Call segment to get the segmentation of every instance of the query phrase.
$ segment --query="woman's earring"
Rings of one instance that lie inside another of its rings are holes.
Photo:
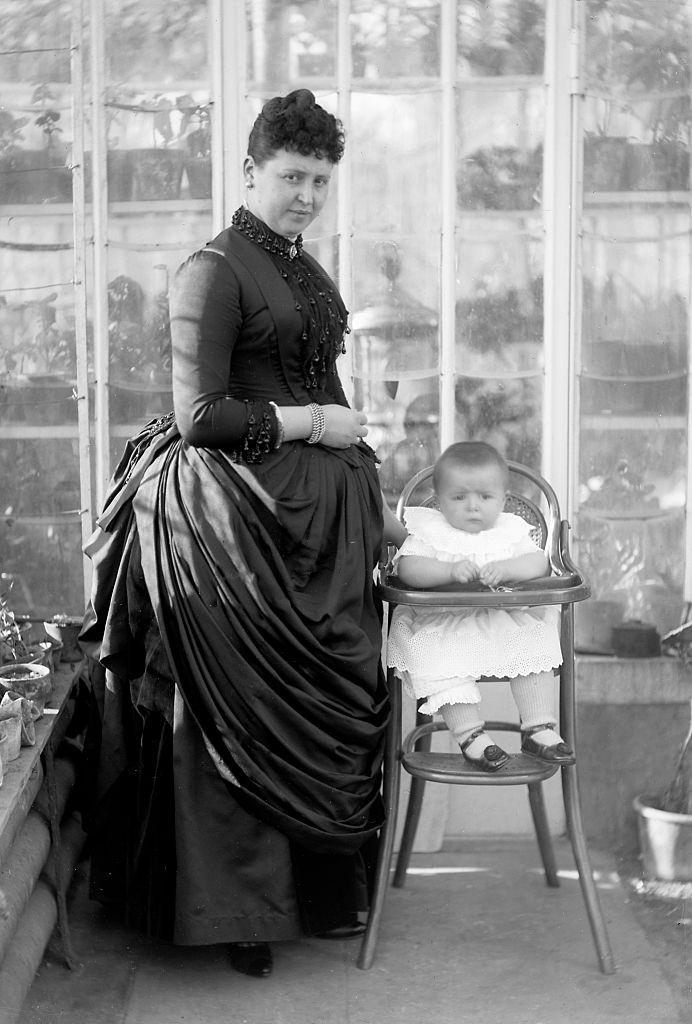
[[[246,189],[250,189],[254,188],[254,182],[250,179],[249,178],[246,182]]]

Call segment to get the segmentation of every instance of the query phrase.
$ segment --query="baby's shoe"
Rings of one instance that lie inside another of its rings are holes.
[[[576,761],[575,754],[559,736],[555,731],[555,723],[543,723],[521,730],[522,741],[521,746],[522,753],[538,758],[548,763],[561,766],[573,765]],[[542,743],[532,738],[534,734],[546,730],[550,732],[558,738],[556,743]]]
[[[491,741],[484,748],[480,757],[475,757],[467,753],[469,747],[480,737],[485,736],[490,739],[483,729],[477,729],[460,744],[461,751],[465,760],[472,765],[486,772],[496,772],[509,761],[509,755],[501,748]]]

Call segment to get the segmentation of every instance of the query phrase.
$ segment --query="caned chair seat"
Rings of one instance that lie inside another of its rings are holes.
[[[579,876],[580,885],[601,971],[607,975],[616,970],[593,877],[583,828],[578,787],[578,750],[576,732],[574,658],[574,604],[589,597],[590,587],[571,558],[569,547],[569,523],[561,518],[557,496],[546,480],[529,468],[510,461],[510,488],[504,509],[524,518],[531,526],[534,539],[547,552],[550,576],[494,590],[477,583],[422,590],[405,587],[387,565],[376,584],[379,595],[388,606],[389,622],[394,606],[406,605],[444,610],[476,608],[503,608],[554,605],[560,606],[560,629],[563,663],[559,670],[560,732],[577,757],[577,764],[560,768],[521,753],[510,755],[508,763],[492,774],[471,765],[459,754],[430,751],[433,733],[447,729],[444,724],[417,713],[415,728],[402,740],[402,687],[392,668],[387,671],[392,710],[387,736],[384,765],[384,796],[386,819],[380,838],[379,857],[367,928],[359,953],[358,966],[369,970],[374,960],[385,895],[390,878],[402,768],[413,777],[393,883],[397,888],[404,885],[427,782],[458,785],[493,786],[525,786],[547,885],[560,886],[541,784],[560,770],[567,828]],[[403,489],[396,508],[402,522],[404,509],[412,505],[435,507],[431,484],[431,466],[415,475]],[[520,726],[516,722],[488,721],[485,725],[490,732],[519,732]]]

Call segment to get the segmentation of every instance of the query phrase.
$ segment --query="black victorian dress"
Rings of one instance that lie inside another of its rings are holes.
[[[380,658],[381,612],[373,593],[372,576],[382,541],[381,497],[374,454],[364,442],[341,451],[297,440],[277,446],[279,426],[273,405],[346,404],[335,366],[346,328],[346,311],[333,283],[303,248],[273,233],[244,209],[235,214],[232,226],[182,264],[171,291],[175,414],[148,425],[125,449],[88,551],[93,563],[93,588],[81,638],[91,660],[94,704],[84,805],[92,851],[92,894],[101,899],[124,900],[132,918],[152,932],[186,944],[285,939],[338,926],[367,904],[368,880],[382,817],[380,778],[383,740],[389,709]]]

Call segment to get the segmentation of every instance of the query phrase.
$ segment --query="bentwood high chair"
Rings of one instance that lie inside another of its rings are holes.
[[[394,887],[403,887],[418,823],[426,782],[483,786],[526,786],[532,817],[547,885],[556,888],[559,883],[541,784],[560,770],[567,827],[601,972],[613,974],[615,966],[593,876],[583,828],[579,794],[577,764],[560,768],[522,753],[510,755],[509,763],[492,775],[468,763],[460,754],[431,752],[432,733],[446,729],[445,724],[418,713],[415,727],[401,742],[402,722],[401,684],[391,668],[388,673],[392,712],[387,736],[384,765],[384,800],[387,817],[380,836],[380,849],[368,923],[359,954],[358,967],[369,970],[373,962],[392,860],[400,787],[400,766],[412,776],[405,822],[393,881]],[[557,498],[551,486],[542,477],[525,466],[510,462],[510,488],[504,509],[525,518],[532,526],[532,535],[549,556],[550,576],[494,590],[477,583],[442,587],[429,590],[406,589],[386,567],[376,584],[380,596],[389,606],[389,620],[396,604],[441,609],[494,608],[559,605],[563,663],[559,671],[560,731],[568,746],[578,755],[575,721],[574,604],[589,597],[589,586],[570,557],[568,541],[569,524],[561,518]],[[434,506],[430,467],[416,474],[402,490],[396,515],[403,520],[404,507],[414,505]],[[512,722],[488,721],[487,730],[518,732],[521,726]]]

